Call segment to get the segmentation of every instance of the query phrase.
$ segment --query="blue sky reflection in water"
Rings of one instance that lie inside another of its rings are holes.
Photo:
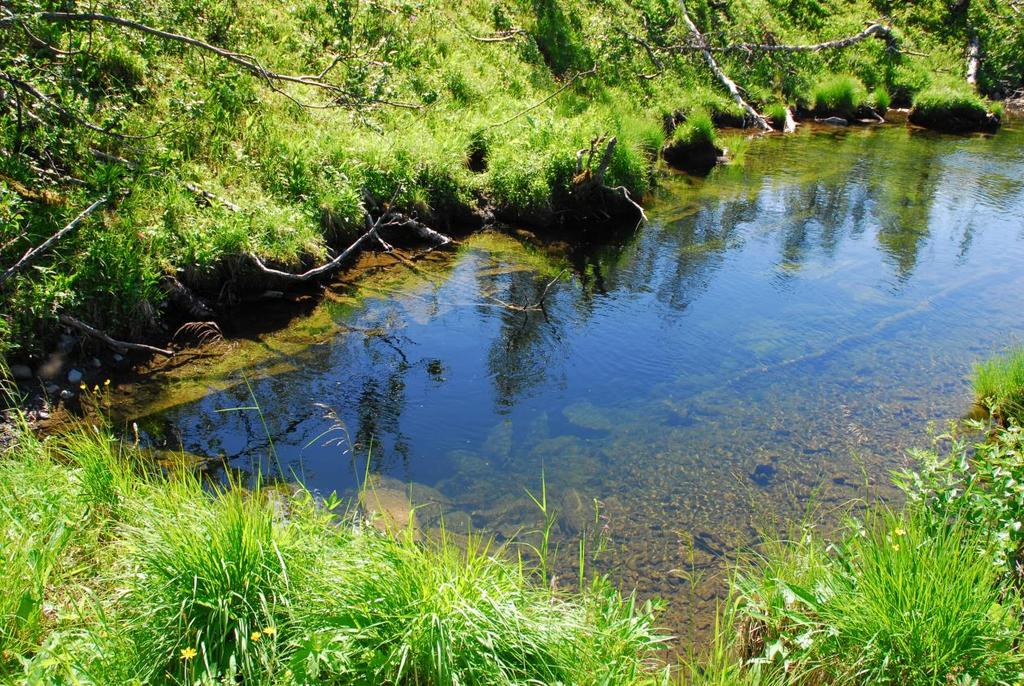
[[[326,302],[285,330],[233,345],[228,355],[243,361],[285,471],[299,473],[314,490],[349,492],[362,474],[372,436],[371,469],[392,486],[411,483],[422,498],[444,501],[453,530],[471,525],[507,538],[539,521],[523,489],[537,489],[543,469],[551,500],[562,513],[558,532],[568,540],[593,523],[593,500],[598,498],[611,543],[600,564],[620,583],[674,600],[669,622],[680,632],[687,623],[686,585],[676,570],[690,565],[713,571],[720,554],[753,540],[752,524],[799,515],[811,496],[825,508],[865,493],[864,482],[885,492],[889,471],[907,463],[903,448],[927,442],[927,424],[964,414],[971,400],[968,378],[973,361],[1024,337],[1024,131],[1006,130],[994,137],[955,138],[892,128],[839,130],[753,140],[738,162],[699,180],[680,177],[662,184],[648,225],[629,238],[570,254],[529,248],[504,235],[471,237],[454,258],[434,258],[416,272],[398,264],[353,287],[333,287]],[[149,411],[139,397],[127,400],[151,430],[195,453],[226,457],[238,469],[251,470],[267,453],[267,440],[258,415],[217,410],[251,404],[239,370],[211,367],[180,371],[160,387]],[[324,407],[335,410],[358,448],[355,456],[320,435],[331,425]],[[506,307],[531,305],[564,268],[545,298],[545,313]],[[711,598],[713,582],[696,593]]]

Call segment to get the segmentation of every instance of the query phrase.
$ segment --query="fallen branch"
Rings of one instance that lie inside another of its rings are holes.
[[[97,125],[73,113],[56,102],[29,83],[0,71],[0,77],[7,81],[15,88],[29,95],[66,120],[77,124],[97,133],[125,140],[145,140],[161,135],[162,131],[158,131],[152,134],[142,135],[132,135],[115,132]]]
[[[979,40],[977,35],[972,35],[968,48],[966,75],[967,83],[975,89],[977,86],[977,77],[980,64],[980,49]]]
[[[794,53],[803,52],[815,52],[845,48],[875,36],[884,38],[892,49],[897,49],[895,37],[890,27],[878,23],[874,23],[855,35],[814,44],[804,45],[759,44],[743,43],[731,45],[721,48],[710,48],[719,51],[756,51]]]
[[[0,277],[0,286],[21,269],[30,263],[37,257],[51,246],[73,230],[94,212],[109,201],[109,195],[95,201],[69,223],[38,246],[29,250],[13,265],[6,270]]]
[[[462,31],[470,38],[475,41],[489,43],[513,41],[520,36],[526,35],[525,31],[519,28],[513,28],[498,33],[492,36],[477,36],[464,30]]]
[[[81,321],[69,315],[63,314],[59,317],[59,322],[77,329],[105,343],[112,348],[119,352],[124,353],[130,350],[151,353],[155,353],[170,357],[174,355],[173,351],[156,347],[114,339],[104,332]]]
[[[559,88],[541,100],[508,118],[498,123],[489,125],[487,128],[494,128],[502,126],[509,123],[535,109],[541,106],[567,89],[580,79],[595,74],[598,68],[596,63],[592,68],[584,72],[578,72],[564,84]]]
[[[633,200],[625,186],[618,186],[610,189],[614,191],[620,191],[623,195],[626,201],[630,203],[635,208],[636,208],[641,217],[641,222],[649,222],[648,218],[645,213],[644,209],[638,203]]]
[[[190,182],[182,182],[182,185],[188,190],[203,199],[208,205],[215,202],[234,212],[241,212],[242,208],[230,201]],[[121,164],[132,170],[138,170],[140,166],[139,163],[120,156],[105,152],[96,148],[89,148],[92,155],[98,159],[108,162]]]
[[[357,251],[367,241],[377,239],[377,232],[385,215],[381,215],[372,226],[347,248],[327,263],[298,274],[275,269],[268,267],[256,256],[251,256],[258,268],[265,274],[293,282],[306,282],[331,273],[339,268],[346,259]]]
[[[448,236],[437,231],[414,219],[398,213],[389,213],[385,218],[385,223],[380,226],[379,229],[400,228],[410,229],[422,238],[435,243],[439,246],[444,246],[453,243],[453,239]]]
[[[190,182],[182,182],[186,189],[200,197],[208,204],[216,203],[221,205],[232,212],[241,212],[242,208],[228,200],[196,185]]]
[[[774,131],[765,118],[743,99],[736,84],[722,71],[713,56],[704,37],[690,17],[685,5],[685,0],[679,0],[680,7],[683,17],[705,60],[711,70],[722,84],[726,87],[733,99],[762,131]]]

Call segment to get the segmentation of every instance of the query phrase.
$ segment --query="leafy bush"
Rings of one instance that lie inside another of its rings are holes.
[[[797,682],[888,684],[944,684],[952,674],[963,683],[996,685],[1024,677],[1024,656],[1013,647],[1021,632],[1013,617],[1014,593],[1000,583],[999,573],[988,555],[978,553],[989,549],[989,538],[963,521],[936,520],[927,509],[912,507],[900,515],[877,507],[828,549],[812,537],[776,548],[761,568],[744,573],[737,582],[737,612],[748,636],[756,637],[747,645],[761,669],[787,674]]]

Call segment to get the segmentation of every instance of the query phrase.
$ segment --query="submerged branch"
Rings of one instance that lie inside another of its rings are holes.
[[[174,352],[170,350],[147,345],[118,340],[111,337],[103,331],[89,325],[69,315],[63,314],[59,318],[59,322],[77,329],[105,343],[112,348],[122,353],[131,350],[150,353],[155,353],[170,357],[174,356]]]

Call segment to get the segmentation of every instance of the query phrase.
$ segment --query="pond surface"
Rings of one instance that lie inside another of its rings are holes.
[[[908,464],[904,448],[928,443],[928,424],[962,416],[971,406],[971,363],[1023,338],[1024,322],[1024,130],[1005,130],[993,137],[948,137],[893,128],[814,131],[751,141],[736,162],[700,180],[682,176],[665,182],[651,206],[651,224],[611,245],[573,252],[534,248],[508,235],[485,233],[467,239],[456,254],[382,268],[355,283],[332,286],[324,302],[280,330],[213,347],[219,359],[160,372],[114,400],[122,419],[136,419],[153,442],[227,460],[234,469],[293,475],[320,492],[352,493],[368,468],[384,489],[412,485],[413,501],[443,502],[450,530],[475,529],[507,539],[537,528],[542,518],[525,491],[539,492],[542,473],[554,509],[566,584],[573,583],[574,541],[586,531],[599,566],[624,587],[670,600],[666,624],[684,636],[705,626],[722,580],[713,576],[731,551],[755,542],[757,528],[800,518],[810,502],[823,511],[865,494],[890,494],[889,473]],[[437,527],[437,518],[425,507],[421,527]],[[272,303],[255,318],[270,318]]]

